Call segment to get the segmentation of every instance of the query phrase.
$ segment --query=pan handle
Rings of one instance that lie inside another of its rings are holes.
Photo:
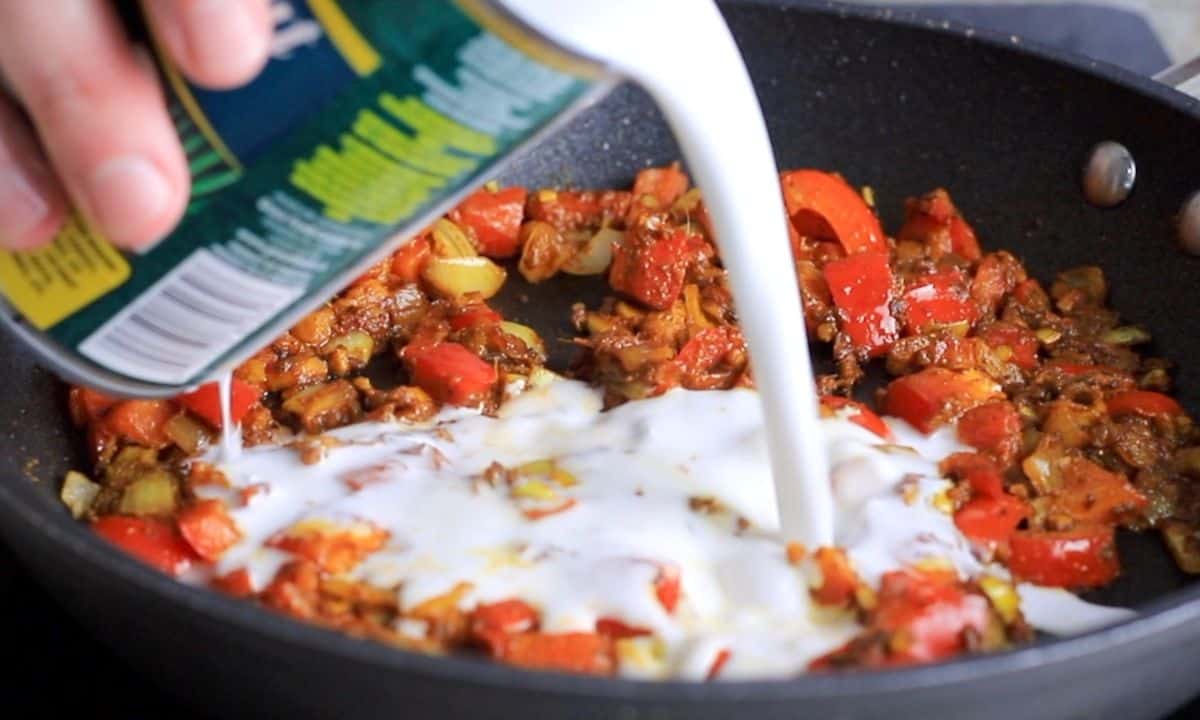
[[[1155,75],[1153,79],[1176,89],[1195,98],[1200,99],[1200,56],[1198,56],[1173,66]]]

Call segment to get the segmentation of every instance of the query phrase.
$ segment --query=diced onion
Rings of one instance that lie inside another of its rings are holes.
[[[611,228],[601,228],[586,241],[570,259],[563,263],[562,270],[568,274],[585,276],[601,274],[606,271],[611,263],[613,254],[613,244],[623,238],[623,232]]]
[[[422,278],[437,295],[445,299],[462,302],[472,295],[478,299],[485,300],[495,295],[500,289],[506,278],[505,270],[483,256],[447,258],[435,257],[429,260],[422,274]]]

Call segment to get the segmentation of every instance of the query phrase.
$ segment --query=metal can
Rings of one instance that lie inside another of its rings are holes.
[[[190,202],[181,224],[159,244],[138,254],[119,252],[76,216],[44,250],[0,253],[0,289],[3,323],[64,377],[114,394],[151,397],[175,395],[244,360],[499,170],[506,157],[548,132],[610,88],[613,82],[599,65],[570,54],[489,0],[274,0],[275,33],[271,58],[262,73],[244,88],[217,92],[199,88],[184,79],[160,48],[154,47],[174,125],[188,157],[192,183]]]

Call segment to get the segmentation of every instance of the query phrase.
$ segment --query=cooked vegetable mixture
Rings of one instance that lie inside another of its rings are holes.
[[[807,665],[810,670],[901,665],[1000,648],[1032,637],[1015,589],[1021,584],[1081,590],[1110,584],[1120,573],[1115,531],[1157,528],[1182,569],[1200,573],[1200,439],[1190,417],[1170,395],[1169,363],[1138,355],[1150,336],[1106,306],[1107,280],[1096,266],[1067,270],[1044,287],[1007,251],[986,252],[944,189],[908,201],[905,223],[893,236],[885,232],[871,206],[869,189],[858,190],[834,173],[797,169],[781,175],[792,245],[808,329],[815,342],[831,344],[838,372],[818,378],[825,412],[867,429],[883,449],[896,447],[896,418],[925,436],[948,438],[957,451],[935,459],[948,487],[932,500],[981,563],[1007,568],[1007,575],[964,576],[951,565],[921,562],[868,577],[845,549],[777,542],[781,562],[814,570],[795,576],[819,611],[851,620],[855,630]],[[599,389],[605,410],[677,392],[754,388],[746,350],[702,199],[678,166],[642,170],[630,191],[482,189],[234,371],[231,414],[247,446],[286,445],[314,467],[342,442],[330,430],[367,421],[455,431],[436,422],[455,406],[492,416],[545,373],[546,343],[574,342],[580,355],[567,374]],[[119,400],[79,386],[70,391],[70,416],[87,434],[92,476],[70,472],[62,488],[63,502],[101,536],[167,574],[201,578],[216,588],[302,620],[424,652],[474,651],[517,666],[612,675],[654,652],[656,631],[625,617],[602,616],[584,631],[548,628],[546,609],[522,596],[474,602],[469,581],[413,605],[355,570],[390,541],[388,531],[369,522],[297,523],[266,542],[281,559],[267,579],[220,561],[248,532],[232,515],[268,486],[232,486],[209,450],[220,436],[222,420],[216,383],[171,400]],[[605,275],[613,295],[597,307],[565,307],[578,331],[574,339],[540,338],[532,328],[509,321],[488,304],[512,271],[531,283],[571,281],[558,275]],[[508,487],[527,524],[567,517],[589,500],[563,494],[578,480],[551,458],[512,467],[495,461],[477,478],[481,488]],[[661,566],[646,577],[657,612],[669,618],[698,591],[675,567]],[[893,379],[873,398],[852,399],[868,362],[884,366]],[[699,677],[718,677],[739,652],[729,644],[709,651]],[[727,510],[718,497],[698,496],[679,500],[686,512],[715,518]],[[391,358],[396,384],[378,388],[365,372]],[[756,532],[751,521],[740,516],[729,523],[730,537]],[[372,483],[369,472],[345,479],[355,490]]]

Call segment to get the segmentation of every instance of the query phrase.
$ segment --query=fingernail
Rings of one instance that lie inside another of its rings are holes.
[[[238,0],[198,0],[186,5],[187,18],[184,24],[186,41],[193,60],[206,66],[234,67],[240,70],[258,61],[260,40],[260,33],[245,3]]]
[[[140,156],[129,155],[113,158],[103,163],[92,173],[88,196],[91,213],[108,238],[120,245],[140,244],[155,239],[144,237],[144,227],[158,220],[170,203],[170,187],[165,177],[155,164]]]
[[[48,203],[29,181],[25,174],[12,167],[0,170],[0,244],[11,249],[22,249],[29,246],[29,234],[47,219],[49,211]]]

